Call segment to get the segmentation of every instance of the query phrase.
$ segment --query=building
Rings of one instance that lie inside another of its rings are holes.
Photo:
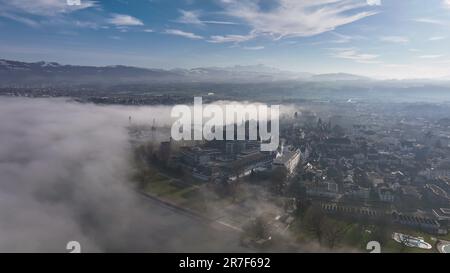
[[[440,208],[438,209],[434,209],[432,210],[434,215],[439,223],[443,226],[447,227],[448,230],[450,227],[450,208]]]
[[[237,178],[246,176],[250,174],[254,171],[262,170],[265,169],[270,168],[271,162],[272,164],[273,157],[270,153],[260,152],[251,152],[249,153],[242,153],[238,156],[236,160],[232,161],[225,165],[224,165],[222,169],[224,174],[231,180],[236,180]]]
[[[338,186],[336,183],[332,182],[316,182],[309,185],[308,186],[306,192],[308,196],[326,198],[333,198],[331,199],[337,198],[341,196],[338,191]]]
[[[361,207],[347,206],[330,203],[324,203],[326,204],[322,204],[322,209],[326,212],[332,214],[339,214],[354,217],[360,217],[375,218],[380,216],[380,214],[377,210],[370,208],[365,207]]]
[[[193,177],[205,181],[219,181],[230,180],[232,181],[250,174],[257,171],[270,168],[273,161],[273,153],[259,151],[259,144],[251,141],[212,141],[212,142],[192,147],[182,147],[180,155],[180,163],[192,172]]]
[[[426,184],[424,188],[425,194],[427,198],[428,201],[435,204],[436,205],[448,205],[450,202],[450,198],[446,191],[444,190],[440,187],[436,185],[432,184]]]
[[[289,146],[285,148],[282,144],[281,150],[276,156],[276,157],[273,161],[273,168],[277,168],[280,167],[285,168],[288,174],[289,175],[293,174],[294,171],[300,162],[301,156],[301,154],[300,149]]]
[[[402,213],[393,212],[392,215],[394,222],[403,225],[408,226],[413,228],[417,228],[422,230],[428,232],[435,234],[443,235],[447,234],[447,229],[442,227],[440,223],[437,220],[429,218],[421,217],[413,215],[401,214]]]
[[[368,188],[361,187],[354,185],[353,186],[348,188],[346,191],[346,196],[350,197],[349,198],[358,200],[367,201],[370,199],[370,189]]]
[[[389,203],[393,203],[395,198],[394,194],[392,190],[388,188],[379,188],[378,190],[378,194],[380,201]]]

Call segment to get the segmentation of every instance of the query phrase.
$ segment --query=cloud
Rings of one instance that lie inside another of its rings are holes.
[[[238,43],[245,42],[251,40],[255,37],[255,33],[251,33],[247,35],[236,35],[232,34],[226,35],[212,35],[208,41],[212,43]]]
[[[450,10],[450,0],[443,0],[442,2],[445,8],[449,8]]]
[[[381,63],[378,59],[379,55],[372,54],[360,53],[358,49],[352,48],[332,48],[331,50],[335,52],[332,55],[332,57],[336,58],[352,60],[359,63],[372,64]]]
[[[419,56],[419,58],[426,59],[435,59],[443,57],[445,55],[435,54],[431,54],[429,55],[423,55]]]
[[[226,21],[209,20],[203,20],[202,22],[206,24],[210,24],[227,25],[237,25],[237,23],[236,22]]]
[[[436,41],[443,40],[447,37],[441,36],[433,36],[435,37],[431,37],[427,40],[432,41]]]
[[[52,16],[63,13],[69,13],[75,11],[93,7],[97,6],[96,1],[84,0],[81,1],[81,5],[67,5],[67,0],[0,0],[0,4],[3,10],[11,11],[16,12],[26,13],[43,16]]]
[[[190,32],[186,32],[181,30],[175,29],[167,29],[163,32],[167,34],[179,36],[187,38],[196,40],[203,39],[203,37]]]
[[[368,0],[366,1],[369,6],[380,6],[382,4],[381,1],[382,0]]]
[[[243,49],[248,50],[261,50],[265,48],[264,46],[244,46]]]
[[[84,21],[76,20],[73,22],[75,26],[83,28],[100,29],[98,28],[105,27],[98,24],[99,23],[88,21]]]
[[[384,37],[380,37],[380,40],[385,42],[396,43],[407,43],[409,42],[409,38],[408,37],[400,36],[382,36]]]
[[[200,15],[198,11],[193,11],[179,10],[180,14],[181,12],[181,17],[177,19],[177,22],[185,24],[201,25],[205,24],[199,19],[199,15]]]
[[[329,41],[332,43],[347,43],[353,40],[353,37],[346,35],[341,34],[336,32],[329,32],[332,34],[337,37],[339,38],[336,40]]]
[[[450,64],[450,59],[443,59],[445,60],[440,60],[433,63],[437,64]],[[447,76],[448,76],[448,74],[444,75]]]
[[[26,25],[32,27],[37,27],[41,24],[40,23],[34,20],[21,16],[13,14],[8,13],[0,12],[0,17],[6,18]]]
[[[145,24],[140,20],[134,17],[129,15],[119,14],[113,14],[111,18],[109,19],[108,20],[109,23],[118,26],[141,26]]]
[[[129,124],[128,117],[132,116],[133,125],[148,124],[154,117],[158,117],[158,125],[171,124],[170,113],[172,106],[133,107],[127,106],[101,106],[77,103],[66,99],[40,99],[0,97],[0,172],[1,176],[0,191],[0,252],[66,252],[67,241],[80,241],[83,252],[244,252],[256,250],[242,247],[240,243],[240,234],[225,227],[190,216],[137,193],[130,179],[133,170],[130,137],[126,128]],[[247,198],[242,205],[250,211],[244,215],[257,215],[262,212],[272,212],[277,216],[283,209],[266,202],[268,193],[258,187],[242,185],[241,190],[249,189],[258,198]],[[246,224],[241,220],[243,214],[235,209],[224,209],[220,206],[211,205],[208,209],[212,218],[237,225]],[[300,252],[328,250],[302,243]],[[201,193],[217,197],[206,190]],[[289,251],[298,251],[289,246]]]
[[[130,162],[131,152],[127,130],[128,116],[132,115],[135,122],[147,122],[154,117],[170,117],[171,107],[143,107],[99,106],[77,103],[60,99],[33,99],[0,97],[0,172],[1,176],[0,191],[0,252],[68,252],[65,248],[68,241],[80,241],[83,252],[191,252],[246,251],[239,246],[239,236],[224,230],[219,231],[209,228],[200,221],[166,208],[151,200],[142,197],[134,191],[129,176],[133,167]]]
[[[416,18],[418,19],[414,19],[413,21],[421,23],[424,23],[438,25],[444,26],[448,24],[448,23],[442,20],[431,18]]]
[[[288,37],[302,37],[311,36],[333,30],[340,26],[346,25],[370,16],[377,14],[377,11],[371,10],[360,11],[367,7],[367,3],[358,1],[321,0],[315,1],[279,0],[274,1],[274,4],[269,8],[262,7],[259,1],[253,0],[248,1],[228,0],[220,0],[223,6],[227,15],[233,17],[237,18],[245,22],[259,35],[267,35],[277,39]]]
[[[383,64],[383,78],[390,79],[394,78],[393,75],[398,79],[438,79],[442,77],[448,76],[448,63],[442,62],[432,61],[429,65],[422,63],[410,63],[396,64],[390,63]]]
[[[363,36],[357,35],[353,35],[351,36],[342,34],[335,31],[331,31],[330,34],[337,37],[338,39],[328,41],[324,42],[318,42],[321,43],[332,43],[339,44],[348,43],[355,40],[366,40],[367,38]]]
[[[96,1],[85,0],[81,2],[81,5],[67,5],[66,0],[0,0],[0,17],[6,18],[26,25],[32,27],[37,27],[41,25],[41,22],[33,18],[26,17],[30,15],[54,18],[62,14],[67,14],[72,12],[98,6],[97,5]]]
[[[186,24],[196,25],[201,26],[207,24],[232,25],[236,25],[238,23],[228,21],[210,20],[202,20],[200,19],[201,13],[200,11],[194,11],[180,10],[178,11],[182,14],[181,15],[176,21],[176,22]]]

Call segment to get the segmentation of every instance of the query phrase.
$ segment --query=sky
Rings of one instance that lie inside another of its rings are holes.
[[[72,5],[78,0],[0,0],[0,58],[27,61],[55,61],[65,64],[88,65],[128,65],[141,67],[170,69],[174,68],[217,67],[263,64],[288,71],[318,73],[350,73],[379,78],[437,78],[450,76],[450,0],[107,0],[80,0],[80,5]]]

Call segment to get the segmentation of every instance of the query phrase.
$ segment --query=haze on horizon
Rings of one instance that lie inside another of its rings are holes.
[[[447,45],[450,37],[450,0],[410,1],[382,0],[328,0],[308,1],[286,0],[253,0],[241,1],[233,0],[125,1],[81,0],[81,6],[68,6],[65,0],[0,0],[0,20],[1,58],[31,62],[40,61],[54,61],[67,64],[100,66],[105,65],[126,65],[150,68],[161,68],[228,67],[236,65],[251,65],[262,64],[284,70],[319,74],[343,72],[384,79],[439,78],[449,77],[450,49]]]

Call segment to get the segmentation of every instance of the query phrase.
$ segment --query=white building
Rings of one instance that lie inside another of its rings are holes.
[[[276,157],[273,161],[273,166],[274,168],[281,167],[285,168],[288,174],[292,174],[298,165],[300,161],[301,157],[301,154],[300,149],[291,147],[291,146],[286,147],[285,148],[283,144],[280,152],[278,152]]]

